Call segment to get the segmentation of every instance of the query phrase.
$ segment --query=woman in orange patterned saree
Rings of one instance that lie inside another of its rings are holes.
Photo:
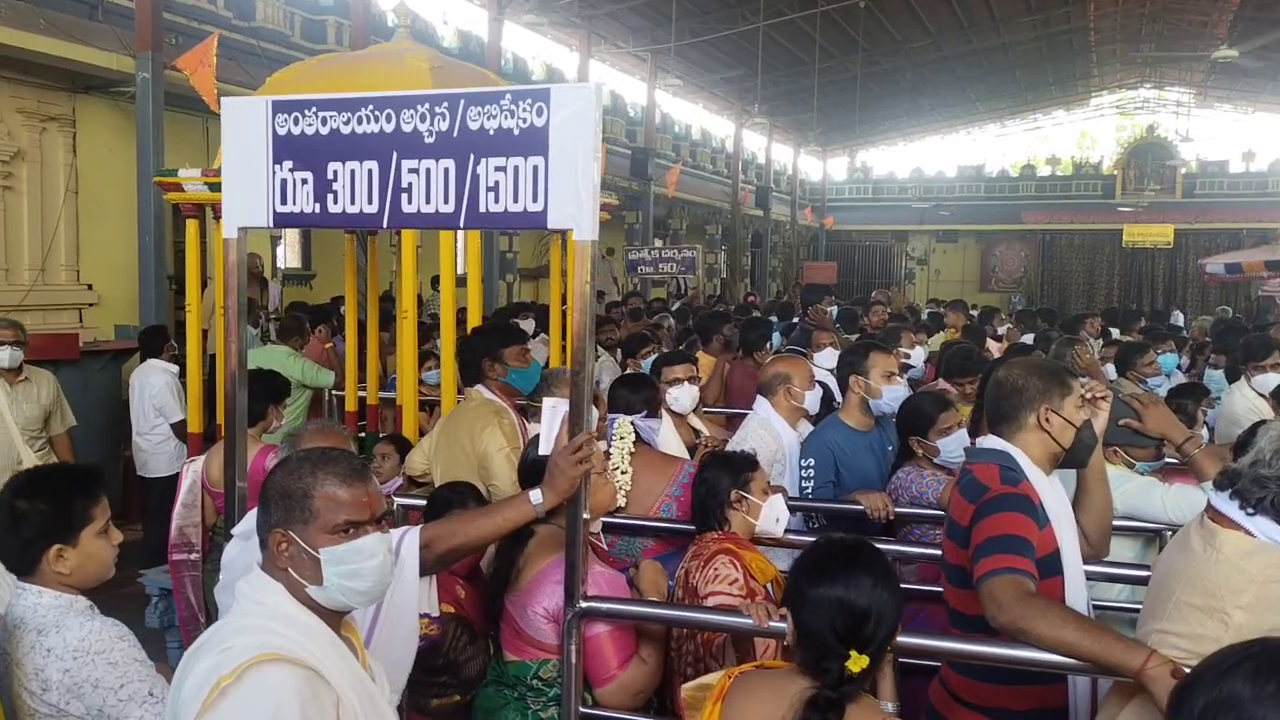
[[[794,654],[793,663],[757,662],[705,676],[683,686],[683,719],[691,720],[894,720],[900,711],[890,647],[898,633],[903,612],[903,600],[895,569],[883,553],[863,537],[828,533],[806,548],[793,564],[783,605],[788,622],[788,645]]]
[[[780,572],[750,541],[770,493],[767,476],[754,456],[744,452],[714,451],[705,455],[694,479],[692,518],[698,533],[676,574],[672,602],[695,606],[736,610],[748,604],[762,604],[776,612],[785,582]],[[778,640],[677,628],[672,630],[668,653],[668,668],[674,707],[679,710],[681,685],[707,674],[750,662],[779,660],[781,645]]]

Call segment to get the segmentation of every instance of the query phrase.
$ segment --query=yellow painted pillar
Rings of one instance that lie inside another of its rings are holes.
[[[401,415],[402,433],[413,442],[418,441],[420,429],[419,420],[418,373],[418,310],[417,297],[418,253],[421,242],[422,232],[418,230],[402,230],[400,240],[400,271],[397,302],[400,324],[396,342],[397,372],[397,392]],[[442,308],[446,302],[442,295]],[[456,281],[450,280],[450,286]]]
[[[552,234],[549,253],[550,321],[549,335],[550,345],[549,363],[551,367],[559,367],[563,364],[564,320],[563,312],[564,304],[564,246],[563,235],[557,232]]]
[[[376,234],[371,232],[368,236],[366,266],[366,305],[366,433],[376,436],[383,430],[380,426],[379,402],[380,378],[380,309],[378,283],[378,259]],[[349,341],[348,352],[355,352],[355,341]],[[346,392],[351,393],[355,392],[354,387],[349,387]]]
[[[467,327],[468,331],[480,325],[483,317],[483,300],[484,284],[482,232],[478,231],[466,231],[467,304]]]
[[[226,374],[226,348],[227,330],[225,296],[226,278],[225,274],[223,226],[219,212],[218,214],[213,247],[213,260],[215,295],[215,313],[211,328],[215,336],[216,360],[215,401],[218,440],[224,436],[225,428]]]
[[[203,377],[206,354],[204,349],[202,299],[203,265],[200,220],[196,213],[203,214],[203,206],[182,206],[185,222],[184,246],[185,258],[184,314],[185,318],[185,352],[187,387],[187,440],[188,455],[194,457],[202,454],[205,412],[204,383]]]
[[[359,404],[358,385],[358,303],[358,258],[357,237],[353,231],[344,234],[344,337],[348,340],[347,351],[344,355],[344,421],[348,430],[354,437],[357,432]]]
[[[567,247],[567,287],[570,288],[570,292],[576,294],[575,256],[576,251],[571,232],[565,234],[565,240]],[[567,327],[571,330],[566,334],[565,343],[565,353],[568,358],[572,358],[572,341],[574,322],[573,302],[567,303],[566,316]]]
[[[457,317],[456,313],[457,301],[457,277],[456,238],[442,232],[439,244],[439,251],[441,318],[440,329],[441,351],[441,416],[450,412],[457,405],[458,372],[456,351],[458,339]],[[468,319],[473,315],[472,311],[468,309]]]

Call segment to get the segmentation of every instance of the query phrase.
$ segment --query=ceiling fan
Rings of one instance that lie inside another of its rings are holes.
[[[1256,37],[1234,45],[1224,44],[1215,50],[1206,52],[1202,51],[1188,52],[1161,52],[1141,53],[1139,57],[1154,59],[1165,59],[1188,62],[1200,62],[1229,63],[1255,68],[1267,66],[1265,62],[1246,56],[1246,54],[1280,40],[1280,29]]]

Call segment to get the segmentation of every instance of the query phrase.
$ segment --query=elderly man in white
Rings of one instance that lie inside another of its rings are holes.
[[[818,412],[822,396],[821,386],[816,381],[812,365],[804,358],[792,355],[778,355],[768,360],[759,371],[758,392],[751,411],[727,445],[726,450],[740,450],[754,454],[769,477],[770,484],[784,488],[790,497],[800,497],[800,463],[801,445],[813,427],[808,419]],[[787,569],[797,552],[778,548],[764,548],[763,553],[781,569]],[[804,529],[803,518],[797,515],[792,517],[789,528]]]
[[[477,553],[564,503],[572,494],[589,468],[594,439],[585,433],[553,452],[545,481],[539,489],[524,492],[484,507],[458,513],[426,525],[397,528],[390,533],[392,560],[391,582],[372,601],[350,608],[350,621],[361,641],[360,656],[365,651],[384,668],[390,690],[397,698],[403,691],[417,653],[420,610],[439,614],[434,573],[469,555]],[[272,545],[261,517],[265,493],[256,509],[251,511],[235,526],[222,558],[221,573],[215,593],[220,619],[237,614],[248,593],[241,586],[264,572],[271,561]],[[281,447],[281,466],[290,456],[318,448],[340,449],[343,456],[356,458],[352,441],[342,426],[325,421],[313,421],[286,438]],[[249,714],[253,717],[289,718],[293,715]],[[277,471],[274,467],[263,490],[274,481]],[[205,715],[173,715],[169,718],[193,718]],[[387,513],[379,511],[379,523]],[[386,504],[379,491],[378,502]],[[221,619],[210,629],[223,625]]]

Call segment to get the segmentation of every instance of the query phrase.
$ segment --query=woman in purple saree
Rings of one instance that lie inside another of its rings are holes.
[[[223,441],[218,441],[203,455],[188,459],[181,469],[169,540],[169,566],[173,587],[175,605],[185,646],[189,647],[212,620],[212,592],[218,578],[222,548],[225,536],[225,502],[223,454]],[[284,406],[290,392],[290,383],[284,376],[273,370],[254,369],[248,372],[248,431],[245,439],[249,461],[247,510],[256,507],[262,482],[277,459],[277,446],[263,443],[262,436],[279,428],[284,419]]]

